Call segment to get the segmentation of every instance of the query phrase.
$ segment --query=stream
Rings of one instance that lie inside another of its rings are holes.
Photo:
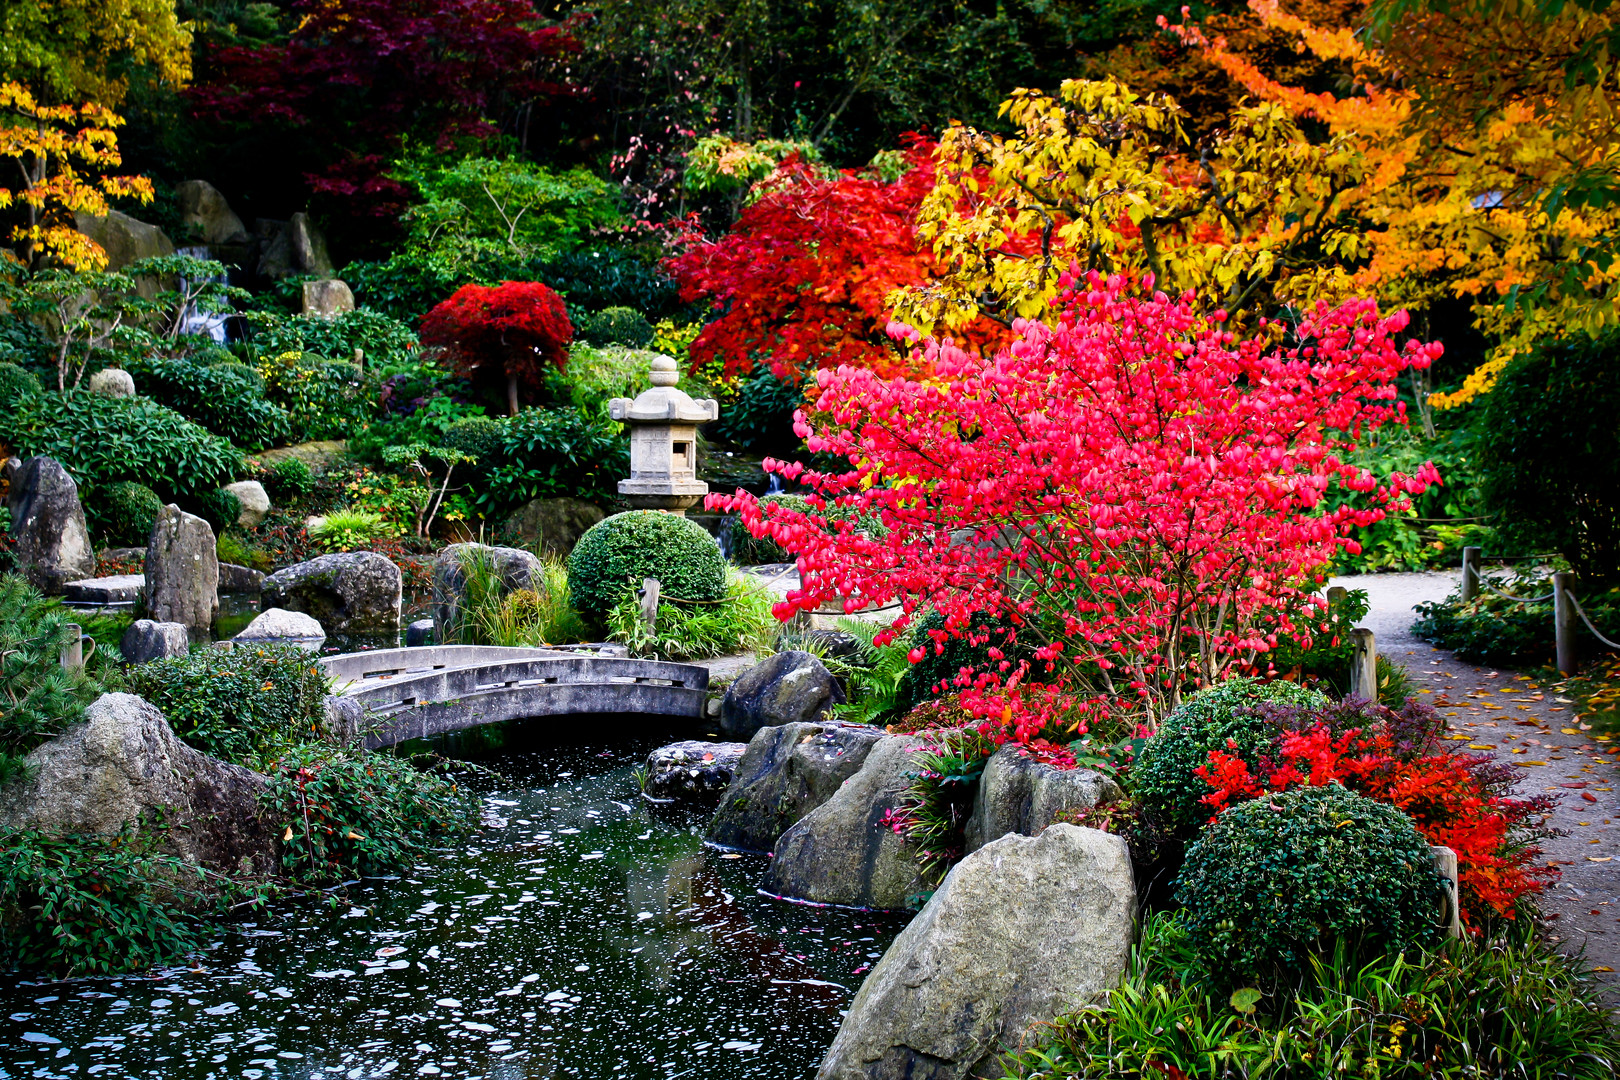
[[[299,902],[227,927],[194,964],[140,975],[41,984],[0,975],[0,1077],[137,1077],[147,1080],[223,1078],[325,1080],[407,1075],[508,1080],[621,1077],[654,1079],[811,1078],[863,976],[905,923],[900,916],[786,903],[757,894],[767,858],[703,848],[706,813],[650,806],[640,797],[636,770],[650,749],[681,736],[671,731],[618,735],[634,717],[577,717],[508,726],[494,738],[503,748],[477,759],[500,776],[473,781],[483,798],[485,828],[399,877],[364,881],[335,907]]]

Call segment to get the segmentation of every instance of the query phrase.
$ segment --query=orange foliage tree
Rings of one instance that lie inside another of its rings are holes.
[[[1397,5],[1373,45],[1356,24],[1320,25],[1283,10],[1276,0],[1249,0],[1250,9],[1265,28],[1293,36],[1300,51],[1349,69],[1352,89],[1339,93],[1286,84],[1228,41],[1197,26],[1164,24],[1256,97],[1281,108],[1297,121],[1323,124],[1332,139],[1365,161],[1365,179],[1343,202],[1341,212],[1361,222],[1366,239],[1365,256],[1353,275],[1356,288],[1416,307],[1444,294],[1475,299],[1478,324],[1499,343],[1458,393],[1433,398],[1438,407],[1456,406],[1488,390],[1508,360],[1539,338],[1573,329],[1597,332],[1620,319],[1620,277],[1613,268],[1613,239],[1620,231],[1620,120],[1608,102],[1616,80],[1614,64],[1593,52],[1616,36],[1613,17],[1576,5],[1539,5],[1523,0],[1451,4],[1442,12],[1420,2]]]
[[[24,180],[20,187],[0,187],[0,210],[18,208],[21,212],[9,232],[9,239],[18,244],[22,261],[29,266],[47,256],[75,270],[99,270],[107,266],[107,255],[95,242],[77,230],[72,217],[77,213],[108,214],[108,197],[133,197],[148,203],[154,198],[151,183],[145,177],[95,175],[122,163],[115,131],[124,121],[107,108],[95,104],[54,106],[40,105],[26,88],[15,82],[0,83],[0,159],[10,159]]]

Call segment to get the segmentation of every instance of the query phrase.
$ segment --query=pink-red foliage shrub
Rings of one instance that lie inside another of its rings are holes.
[[[935,640],[967,635],[975,614],[984,612],[1015,626],[1053,676],[1044,685],[1024,684],[1025,669],[991,647],[992,670],[959,674],[963,704],[1025,742],[1045,731],[1077,730],[1110,713],[1152,725],[1188,686],[1214,684],[1236,663],[1250,663],[1294,627],[1288,613],[1312,602],[1315,576],[1356,527],[1365,526],[1439,479],[1432,466],[1381,480],[1343,460],[1352,440],[1382,424],[1406,420],[1393,382],[1407,367],[1428,365],[1440,346],[1396,341],[1408,321],[1404,311],[1381,317],[1370,300],[1315,308],[1294,324],[1268,323],[1242,339],[1223,329],[1224,312],[1201,316],[1192,297],[1152,293],[1152,283],[1091,275],[1070,278],[1053,324],[1019,321],[1012,346],[985,357],[934,340],[921,345],[928,378],[889,377],[859,366],[819,372],[816,404],[798,415],[797,429],[811,450],[849,461],[848,472],[818,472],[775,461],[766,466],[810,488],[809,511],[762,503],[746,493],[710,496],[709,506],[738,512],[749,531],[798,552],[802,583],[777,609],[779,618],[835,603],[850,613],[870,604],[901,603],[903,614],[888,639],[928,606],[946,618]],[[1334,483],[1370,494],[1373,508],[1327,508],[1324,496]]]

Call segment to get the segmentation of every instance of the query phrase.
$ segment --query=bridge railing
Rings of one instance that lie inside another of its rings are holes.
[[[619,689],[639,685],[666,687],[693,692],[700,706],[709,682],[709,670],[700,666],[649,660],[588,656],[552,655],[404,673],[351,685],[343,696],[361,702],[372,715],[382,715],[425,704],[460,701],[496,692],[549,687],[599,688],[599,706],[579,711],[618,712]]]
[[[569,652],[540,648],[456,645],[384,649],[323,657],[319,663],[340,688],[347,684],[373,679],[517,660],[570,656]]]

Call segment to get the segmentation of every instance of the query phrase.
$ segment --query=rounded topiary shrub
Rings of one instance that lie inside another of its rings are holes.
[[[1212,789],[1193,771],[1207,763],[1210,750],[1219,750],[1238,756],[1254,766],[1259,755],[1268,750],[1279,732],[1272,720],[1256,711],[1256,706],[1275,704],[1321,709],[1331,704],[1324,694],[1283,680],[1269,683],[1237,677],[1191,695],[1161,723],[1158,733],[1144,744],[1132,769],[1136,796],[1159,829],[1186,841],[1212,814],[1211,809],[1200,801]]]
[[[610,516],[584,532],[568,559],[569,590],[574,606],[585,618],[600,622],[610,608],[645,578],[657,578],[663,595],[672,600],[709,602],[721,599],[726,594],[725,561],[711,535],[693,521],[660,511],[634,511]]]
[[[161,498],[150,488],[136,482],[118,482],[106,486],[99,490],[97,499],[91,500],[100,506],[99,518],[104,541],[112,545],[127,546],[144,546],[148,543],[155,520],[163,505]]]
[[[1235,980],[1295,970],[1305,964],[1308,953],[1341,940],[1361,952],[1388,952],[1433,943],[1441,934],[1442,885],[1426,840],[1402,811],[1334,785],[1278,793],[1224,810],[1190,849],[1177,883],[1176,900],[1185,907],[1189,942],[1210,971]]]

